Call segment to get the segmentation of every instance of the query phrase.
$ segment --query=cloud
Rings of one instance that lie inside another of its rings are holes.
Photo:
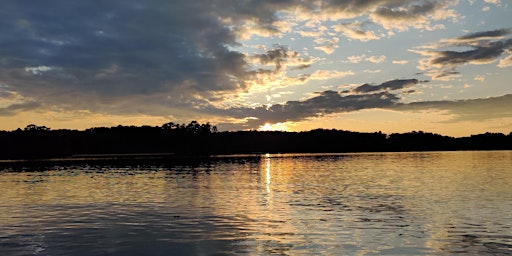
[[[264,66],[269,64],[273,64],[275,72],[281,71],[287,64],[288,60],[292,59],[296,59],[303,62],[304,60],[298,59],[299,53],[295,51],[291,51],[285,46],[278,45],[273,49],[268,50],[263,54],[256,54],[250,57],[255,61]]]
[[[318,37],[320,38],[315,39],[314,42],[315,44],[320,45],[313,48],[322,51],[327,54],[332,54],[338,46],[337,43],[339,42],[339,38],[335,37],[333,37],[329,39]]]
[[[190,116],[216,104],[223,104],[229,99],[252,90],[303,83],[309,81],[353,75],[352,71],[332,71],[314,70],[308,73],[302,73],[313,66],[314,61],[285,46],[279,45],[259,52],[243,50],[245,41],[259,36],[280,38],[284,33],[327,38],[314,40],[316,48],[330,55],[339,45],[338,32],[348,38],[365,42],[381,38],[385,32],[405,30],[410,28],[429,29],[440,28],[435,22],[459,17],[452,9],[452,0],[378,0],[370,1],[352,0],[284,1],[256,0],[240,1],[230,0],[194,1],[182,0],[126,1],[122,0],[73,2],[69,1],[48,0],[43,2],[7,1],[2,3],[0,54],[0,81],[20,98],[2,105],[2,113],[13,113],[43,108],[72,112],[86,111],[111,115],[137,114],[167,116]],[[384,87],[377,93],[344,95],[325,92],[305,101],[289,102],[275,107],[274,112],[289,112],[304,116],[376,106],[384,106],[398,97],[389,92],[393,87]],[[348,59],[355,62],[366,61],[377,63],[384,61],[386,56],[363,56]],[[313,112],[295,113],[296,109],[311,107]],[[503,67],[510,65],[510,58],[504,58],[499,65]],[[495,36],[491,43],[504,42]],[[448,66],[448,62],[440,62],[435,65]],[[329,20],[327,28],[319,24]]]
[[[386,58],[386,56],[382,55],[378,56],[371,56],[365,59],[366,60],[373,63],[379,63],[385,60]]]
[[[486,78],[484,77],[486,76],[478,75],[473,79],[476,81],[480,81],[481,82],[485,81]]]
[[[314,49],[324,52],[326,54],[332,54],[338,46],[336,45],[326,45],[322,46],[315,46]]]
[[[512,94],[508,94],[502,96],[479,99],[459,100],[453,101],[433,101],[417,102],[405,104],[397,104],[392,107],[392,109],[408,111],[431,110],[437,110],[446,111],[446,115],[452,115],[452,118],[444,122],[450,123],[464,121],[472,121],[481,122],[492,119],[512,117]]]
[[[348,61],[351,63],[358,63],[363,61],[367,61],[373,63],[378,63],[383,62],[386,58],[387,57],[383,55],[377,56],[371,56],[367,57],[364,53],[363,55],[355,56],[356,55],[347,57]]]
[[[283,104],[276,104],[269,107],[243,108],[232,108],[223,110],[215,109],[210,109],[210,111],[233,117],[239,119],[244,119],[248,121],[240,126],[246,129],[255,129],[266,123],[281,123],[291,121],[298,121],[313,117],[321,116],[332,113],[348,112],[371,108],[380,108],[389,106],[394,104],[399,98],[393,94],[386,92],[381,92],[362,95],[345,95],[339,92],[329,90],[320,92],[315,96],[302,101],[289,101]]]
[[[334,78],[340,78],[348,76],[355,75],[356,74],[352,71],[340,71],[322,70],[317,70],[311,74],[308,78],[312,80],[326,80]]]
[[[308,3],[315,3],[307,8],[301,8],[301,14],[298,16],[304,19],[339,20],[347,20],[362,17],[368,17],[371,22],[380,25],[386,29],[402,31],[412,27],[414,28],[431,29],[439,28],[439,25],[431,25],[432,21],[451,19],[457,19],[458,16],[451,7],[454,1],[440,0],[378,0],[370,1],[350,0],[344,1],[328,0],[322,1],[308,1]],[[352,32],[356,32],[355,35],[348,34],[349,38],[368,38],[366,37],[358,37],[357,30],[352,29]]]
[[[16,114],[21,112],[33,110],[37,110],[41,108],[41,104],[37,102],[31,101],[26,101],[28,102],[10,104],[10,105],[6,107],[0,108],[0,116],[12,116]]]
[[[54,68],[46,66],[40,66],[36,67],[25,67],[25,71],[31,73],[35,75],[40,75],[46,72],[53,70]]]
[[[461,43],[476,43],[482,40],[487,40],[502,39],[511,34],[512,30],[510,29],[498,29],[496,30],[487,31],[472,33],[467,35],[452,39],[443,40],[442,42],[450,43],[454,44]]]
[[[395,94],[385,91],[362,94],[347,94],[330,90],[317,93],[316,96],[300,101],[289,101],[283,104],[277,104],[270,107],[242,108],[232,108],[223,110],[223,114],[239,119],[244,119],[245,123],[240,123],[236,126],[230,126],[231,129],[255,129],[266,123],[273,123],[294,122],[335,113],[344,113],[368,109],[373,109],[378,108],[399,111],[419,111],[432,110],[443,111],[452,118],[442,122],[451,123],[466,121],[483,122],[487,120],[512,117],[512,94],[481,99],[459,100],[451,101],[447,100],[443,101],[430,101],[406,103],[400,103],[400,98]],[[404,94],[414,93],[414,90],[405,90]],[[217,112],[221,110],[214,110]]]
[[[436,25],[431,25],[431,21],[451,19],[457,19],[458,15],[453,10],[449,9],[450,4],[449,1],[400,1],[401,3],[397,4],[390,1],[385,1],[387,2],[379,6],[375,11],[370,14],[370,18],[376,23],[381,24],[386,29],[392,29],[402,31],[409,29],[411,27],[432,30],[442,28],[444,27],[440,24]]]
[[[469,64],[488,64],[494,62],[504,53],[510,53],[512,50],[512,44],[511,29],[501,29],[497,30],[487,31],[473,33],[456,38],[443,40],[439,43],[422,47],[412,51],[428,57],[420,61],[418,68],[421,70],[427,71],[427,75],[431,76],[435,80],[449,80],[460,74],[456,70],[458,66]],[[509,56],[498,63],[498,67],[508,67],[510,60]],[[462,50],[441,50],[445,48],[459,48]]]
[[[381,91],[394,90],[403,89],[417,84],[420,82],[416,79],[395,79],[397,80],[393,80],[385,82],[381,84],[377,85],[364,84],[355,88],[352,92],[361,93],[367,93],[377,91]]]
[[[508,54],[508,56],[500,60],[498,65],[497,66],[501,68],[510,67],[512,66],[512,49],[508,49],[504,51]]]
[[[70,3],[59,1],[26,4],[16,1],[11,1],[3,5],[4,10],[9,10],[0,27],[9,40],[1,40],[0,53],[3,58],[1,76],[5,82],[26,96],[42,96],[37,88],[56,94],[70,91],[79,92],[84,99],[92,94],[108,97],[122,97],[141,94],[187,92],[209,98],[216,92],[242,90],[246,88],[244,81],[248,75],[245,55],[227,48],[237,44],[235,35],[215,16],[202,7],[187,1],[140,3],[122,1]],[[39,15],[30,15],[33,11]],[[40,98],[39,100],[53,100]]]
[[[485,3],[496,4],[494,5],[499,5],[501,4],[501,0],[484,0]]]
[[[246,120],[246,122],[241,124],[239,128],[250,129],[255,129],[266,123],[280,123],[294,121],[300,121],[309,118],[321,116],[333,113],[339,113],[356,111],[364,109],[381,108],[391,108],[399,102],[400,98],[396,91],[404,89],[404,94],[409,94],[415,92],[409,88],[421,82],[415,79],[395,79],[376,85],[363,84],[351,90],[346,90],[341,92],[330,90],[315,93],[315,96],[299,101],[288,101],[282,104],[276,104],[269,107],[265,106],[261,106],[253,108],[241,107],[222,109],[217,109],[210,107],[204,110],[211,114],[222,115],[226,115],[234,118]]]
[[[358,63],[364,60],[365,56],[366,55],[354,56],[356,55],[347,57],[348,61],[351,63]]]
[[[345,23],[334,25],[332,27],[336,32],[341,33],[345,36],[349,38],[365,42],[372,40],[376,40],[380,38],[380,37],[376,35],[374,31],[362,29],[363,25],[363,23],[359,22],[355,22],[353,23]]]
[[[408,64],[409,61],[407,60],[395,60],[391,62],[394,64],[403,65]]]
[[[240,107],[235,107],[224,109],[209,108],[204,110],[211,114],[229,116],[238,120],[246,120],[236,126],[230,126],[231,129],[255,129],[266,123],[275,123],[294,122],[335,113],[344,113],[376,108],[400,111],[418,111],[433,110],[444,111],[446,115],[451,115],[450,119],[443,122],[474,121],[480,122],[491,119],[512,117],[512,94],[482,99],[459,100],[429,101],[406,103],[401,102],[400,94],[405,95],[417,92],[412,87],[422,82],[415,79],[395,79],[376,85],[363,84],[351,90],[346,90],[341,92],[329,90],[317,93],[312,97],[299,101],[288,101],[284,103],[270,106],[261,106],[252,108]]]

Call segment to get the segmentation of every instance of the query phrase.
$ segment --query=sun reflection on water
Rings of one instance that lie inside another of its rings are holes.
[[[265,158],[266,166],[265,170],[266,178],[266,190],[268,195],[270,196],[271,190],[270,186],[271,184],[271,171],[270,158],[270,154],[266,153],[268,154],[265,154]]]
[[[258,255],[279,254],[405,254],[412,255],[451,252],[474,254],[491,254],[510,253],[512,246],[510,234],[512,192],[510,191],[512,154],[492,152],[485,156],[483,152],[432,153],[389,153],[318,155],[262,155],[213,159],[188,165],[173,165],[165,167],[107,167],[94,168],[90,166],[57,167],[47,171],[19,172],[0,172],[0,186],[3,190],[0,203],[0,251],[9,250],[6,255],[28,255],[40,252],[44,255],[82,255],[85,248],[104,255],[115,250],[116,255],[146,254],[136,250],[142,248],[156,252],[179,250],[184,255],[232,252],[236,254]]]

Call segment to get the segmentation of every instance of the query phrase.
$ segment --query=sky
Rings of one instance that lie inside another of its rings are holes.
[[[381,131],[386,133],[423,131],[458,137],[487,132],[512,133],[512,2],[505,0],[221,0],[198,1],[178,0],[108,0],[71,1],[59,0],[32,1],[26,0],[3,0],[0,12],[0,130],[12,130],[34,124],[57,129],[84,129],[92,127],[126,125],[146,125],[159,126],[168,122],[187,123],[193,120],[216,125],[220,131],[243,130],[269,130],[302,131],[320,128],[367,132]]]

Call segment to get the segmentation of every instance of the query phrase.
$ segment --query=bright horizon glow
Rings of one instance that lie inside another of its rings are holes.
[[[259,127],[258,130],[259,131],[289,131],[287,125],[284,123],[274,123],[276,124],[269,123],[265,123],[265,124]]]

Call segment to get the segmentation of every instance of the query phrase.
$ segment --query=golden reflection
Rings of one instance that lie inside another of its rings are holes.
[[[181,167],[175,169],[135,170],[129,168],[92,170],[84,169],[27,173],[0,173],[0,186],[4,190],[0,202],[0,226],[29,220],[36,209],[51,211],[67,204],[70,209],[82,209],[76,205],[96,207],[119,207],[120,212],[132,213],[139,211],[165,217],[182,216],[176,220],[161,219],[167,223],[188,220],[207,223],[210,229],[200,230],[202,235],[234,241],[251,248],[247,255],[262,255],[274,252],[281,254],[303,254],[298,251],[289,250],[327,249],[326,253],[344,250],[355,255],[359,252],[380,252],[390,246],[409,248],[417,247],[421,251],[391,251],[397,254],[423,254],[427,252],[444,252],[453,248],[473,248],[475,239],[488,243],[488,237],[502,235],[512,221],[510,204],[503,203],[512,201],[510,189],[512,152],[365,153],[332,155],[281,155],[265,154],[242,161],[215,162],[207,166]],[[211,226],[230,227],[217,230]]]
[[[270,161],[270,157],[268,153],[265,155],[266,163],[266,190],[268,195],[270,195],[271,191],[270,187],[271,181],[271,174]]]

